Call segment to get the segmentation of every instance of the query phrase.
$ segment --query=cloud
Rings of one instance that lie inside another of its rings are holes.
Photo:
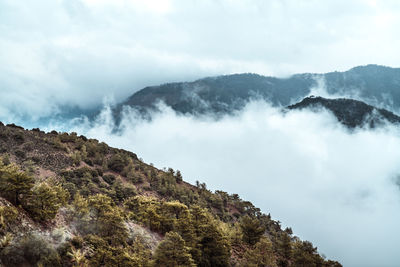
[[[108,0],[95,1],[89,0],[39,0],[34,2],[18,2],[10,0],[2,0],[0,4],[0,100],[1,111],[0,120],[30,119],[34,120],[61,112],[60,107],[67,106],[87,109],[99,106],[104,96],[113,96],[119,101],[145,86],[175,81],[186,81],[206,76],[242,72],[254,72],[262,74],[283,76],[298,72],[322,72],[347,69],[356,65],[374,63],[396,66],[400,59],[397,52],[399,42],[397,31],[400,19],[397,15],[400,7],[397,1],[306,1],[302,0],[266,1],[257,0],[235,1],[188,1],[168,0],[164,1]]]
[[[339,260],[345,266],[396,266],[400,260],[396,237],[400,235],[400,191],[396,181],[400,171],[400,129],[390,126],[374,130],[360,129],[351,132],[339,124],[331,113],[324,111],[317,113],[305,110],[285,113],[262,102],[250,102],[243,111],[235,116],[226,116],[218,120],[207,117],[198,117],[178,115],[166,106],[160,106],[161,112],[153,114],[152,121],[143,120],[133,111],[126,110],[119,133],[113,132],[114,125],[109,108],[105,108],[94,125],[85,120],[75,121],[68,125],[51,125],[48,129],[70,129],[105,142],[113,146],[131,150],[148,163],[153,162],[158,168],[169,167],[181,170],[185,179],[193,184],[197,180],[206,182],[212,190],[218,189],[240,194],[243,198],[252,202],[285,226],[293,227],[294,233],[304,239],[312,241],[328,258]]]

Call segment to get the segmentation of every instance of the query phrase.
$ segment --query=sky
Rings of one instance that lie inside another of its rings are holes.
[[[268,0],[180,0],[48,0],[26,1],[0,0],[0,119],[8,118],[15,121],[21,118],[35,120],[58,113],[65,107],[88,109],[100,106],[105,96],[120,101],[143,87],[167,82],[193,80],[202,77],[233,73],[249,72],[283,77],[294,73],[343,71],[355,66],[373,63],[397,67],[400,57],[399,53],[400,3],[396,1],[349,0]]]
[[[0,120],[9,123],[13,122],[32,126],[43,123],[40,119],[59,113],[65,108],[73,110],[97,108],[108,102],[118,102],[144,87],[174,81],[188,81],[208,76],[247,72],[284,77],[295,73],[344,71],[358,65],[375,64],[399,67],[400,1],[290,0],[180,0],[146,0],[48,0],[24,1],[0,0]],[[330,113],[294,112],[285,115],[265,102],[251,102],[238,116],[227,116],[217,121],[206,117],[182,116],[165,107],[150,121],[144,121],[128,111],[123,118],[123,130],[118,133],[112,131],[114,123],[106,106],[94,125],[85,120],[53,121],[45,126],[46,130],[58,129],[77,132],[134,152],[148,163],[154,163],[156,167],[171,167],[182,171],[185,180],[206,182],[210,188],[237,193],[294,230],[301,238],[309,240],[330,258],[339,260],[346,266],[395,266],[400,261],[398,251],[400,196],[397,181],[400,171],[400,134],[398,129],[390,126],[374,130],[365,129],[349,132],[340,125]]]

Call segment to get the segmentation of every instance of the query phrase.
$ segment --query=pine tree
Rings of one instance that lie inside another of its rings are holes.
[[[258,219],[254,218],[249,217],[251,216],[246,215],[241,219],[240,224],[243,234],[243,241],[251,245],[253,245],[257,243],[262,235],[264,234],[265,230],[265,228]]]
[[[166,235],[164,240],[160,243],[155,252],[154,259],[154,265],[157,266],[173,267],[178,266],[196,266],[189,252],[189,248],[185,244],[185,242],[179,234],[175,232],[168,232]]]
[[[260,240],[255,246],[253,250],[248,250],[244,255],[244,261],[243,265],[245,266],[252,267],[261,267],[265,266],[270,267],[277,267],[276,262],[272,244],[271,241],[264,237],[260,239]]]
[[[146,242],[143,237],[139,236],[136,236],[133,243],[132,248],[133,246],[133,254],[136,259],[137,259],[136,266],[146,267],[151,265],[150,264],[151,255],[151,251],[150,249],[145,247],[144,244],[146,244]]]
[[[46,182],[42,182],[34,187],[32,191],[32,194],[26,207],[26,208],[32,215],[35,219],[43,221],[49,220],[53,219],[56,215],[60,207],[66,203],[69,194],[63,189],[59,186],[50,185]]]
[[[208,211],[194,204],[190,211],[192,216],[192,223],[193,225],[197,243],[195,248],[192,253],[193,256],[198,266],[229,266],[230,250],[230,244],[228,239],[221,231],[217,222]]]
[[[177,169],[175,177],[176,179],[177,184],[178,183],[182,183],[183,179],[180,171],[178,170]]]
[[[32,188],[34,184],[34,179],[26,173],[19,170],[19,169],[16,165],[12,164],[4,166],[1,161],[0,168],[0,193],[10,201],[17,206],[21,204],[21,200],[29,196]]]
[[[279,266],[284,267],[290,266],[289,265],[289,261],[291,260],[292,250],[292,245],[291,236],[286,232],[282,232],[277,238],[276,242],[278,255],[280,256],[278,260]]]
[[[89,212],[93,217],[91,221],[89,222],[94,230],[95,233],[101,236],[106,238],[111,243],[118,243],[122,244],[126,242],[127,232],[123,219],[121,209],[115,205],[111,198],[105,195],[101,194],[96,194],[98,195],[90,196],[88,203]]]

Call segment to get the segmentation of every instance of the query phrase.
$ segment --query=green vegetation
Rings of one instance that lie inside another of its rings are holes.
[[[39,130],[25,131],[17,127],[0,125],[0,145],[1,149],[0,162],[0,265],[9,266],[270,266],[274,267],[301,266],[341,266],[338,262],[324,260],[310,242],[302,241],[293,235],[291,229],[282,230],[278,222],[235,194],[231,195],[222,191],[211,192],[204,183],[197,182],[195,186],[185,183],[180,172],[171,168],[160,170],[144,163],[131,152],[111,148],[95,140],[72,134],[52,132],[47,134]],[[25,151],[23,158],[19,151]]]
[[[179,234],[175,232],[168,232],[165,236],[164,240],[160,243],[155,252],[154,257],[154,265],[159,266],[173,267],[176,266],[196,266],[189,252],[190,248],[186,246],[185,242]]]
[[[0,160],[0,190],[1,195],[17,206],[21,205],[21,202],[30,196],[32,187],[33,187],[34,181],[33,177],[29,176],[27,173],[20,171],[18,167],[14,164],[6,165]]]

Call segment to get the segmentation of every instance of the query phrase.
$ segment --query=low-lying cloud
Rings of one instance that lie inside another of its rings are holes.
[[[333,115],[326,111],[315,113],[306,110],[283,113],[263,102],[251,102],[241,113],[216,120],[210,118],[179,115],[167,107],[161,107],[162,112],[154,113],[151,121],[142,120],[134,111],[126,111],[119,132],[113,132],[115,126],[109,109],[105,108],[94,125],[82,119],[67,125],[51,125],[59,129],[66,128],[106,142],[111,145],[133,151],[149,163],[153,163],[158,167],[170,167],[181,170],[186,180],[193,183],[197,180],[204,181],[212,189],[220,189],[233,193],[238,193],[245,199],[251,201],[265,213],[269,213],[284,226],[289,226],[303,239],[312,241],[327,257],[341,261],[344,266],[396,266],[400,261],[397,238],[400,234],[400,191],[396,181],[400,171],[400,130],[392,126],[376,129],[359,129],[351,132],[338,123]]]
[[[331,0],[319,1],[295,0],[188,1],[176,0],[45,0],[27,1],[1,0],[0,6],[0,120],[15,122],[26,117],[35,120],[61,112],[60,106],[78,107],[88,109],[98,106],[105,95],[113,95],[118,102],[145,86],[176,81],[187,81],[208,76],[245,72],[253,72],[266,75],[283,76],[301,72],[324,72],[348,69],[355,66],[373,63],[396,66],[400,60],[398,30],[400,22],[398,1]]]

